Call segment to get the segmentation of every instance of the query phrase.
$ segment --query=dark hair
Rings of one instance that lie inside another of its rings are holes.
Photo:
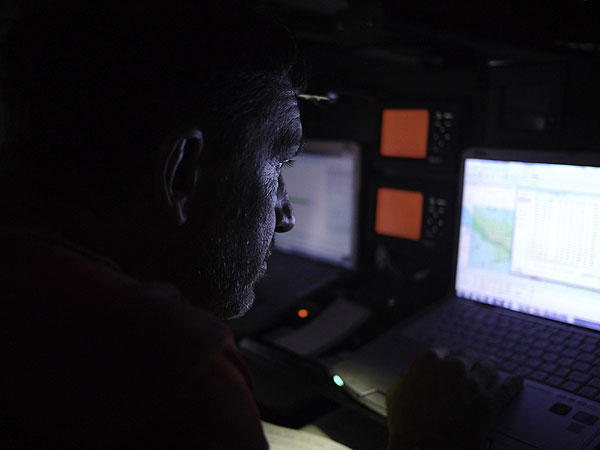
[[[248,123],[261,119],[275,95],[291,82],[299,88],[302,72],[297,61],[295,44],[289,32],[274,18],[263,11],[232,1],[134,2],[125,1],[89,6],[86,2],[60,7],[55,4],[26,15],[9,33],[5,48],[7,68],[5,88],[8,116],[7,139],[0,156],[0,169],[5,177],[17,178],[38,187],[59,192],[73,190],[74,182],[79,192],[101,189],[107,178],[121,190],[128,180],[138,180],[143,173],[148,152],[154,151],[161,138],[184,120],[198,121],[208,141],[222,149],[238,148],[240,139],[247,139]]]

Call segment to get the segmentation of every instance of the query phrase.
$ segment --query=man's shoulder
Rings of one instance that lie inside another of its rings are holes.
[[[6,308],[19,310],[25,313],[36,311],[37,318],[46,316],[71,325],[78,323],[93,330],[110,327],[112,335],[126,334],[130,341],[135,338],[151,341],[158,338],[165,346],[169,342],[174,346],[183,345],[182,349],[199,342],[215,345],[229,336],[228,330],[218,319],[194,306],[173,286],[166,283],[142,282],[124,273],[117,264],[63,239],[28,230],[0,230],[0,288],[4,295]]]
[[[238,411],[239,419],[241,426],[248,427],[247,436],[259,443],[263,439],[251,394],[249,377],[228,330],[220,321],[190,304],[175,287],[165,283],[145,283],[128,276],[111,263],[63,242],[47,239],[34,233],[4,233],[0,232],[0,325],[6,337],[0,348],[6,368],[2,376],[4,388],[0,389],[7,406],[23,424],[35,424],[39,434],[50,442],[59,442],[65,436],[56,436],[57,429],[63,433],[64,423],[72,424],[69,439],[87,449],[90,434],[104,442],[131,440],[157,445],[167,439],[172,442],[182,432],[181,442],[220,442],[224,425],[219,414]],[[122,430],[113,424],[128,424]],[[220,448],[211,444],[207,448]]]

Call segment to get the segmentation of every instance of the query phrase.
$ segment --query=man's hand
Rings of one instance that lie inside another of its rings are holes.
[[[509,377],[493,389],[488,389],[496,375],[497,369],[496,364],[489,360],[479,360],[475,352],[466,350],[442,357],[443,351],[431,351],[419,355],[412,364],[408,371],[390,390],[387,395],[389,438],[389,450],[402,450],[417,447],[427,447],[439,449],[481,450],[493,422],[498,414],[521,389],[522,383],[521,378]]]

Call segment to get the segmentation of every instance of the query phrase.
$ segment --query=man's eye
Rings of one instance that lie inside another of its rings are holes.
[[[295,161],[290,159],[277,164],[277,169],[280,170],[284,167],[291,167],[294,165]]]

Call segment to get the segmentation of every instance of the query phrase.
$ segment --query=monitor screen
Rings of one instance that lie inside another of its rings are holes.
[[[354,269],[357,262],[357,238],[358,200],[360,185],[360,153],[357,145],[346,142],[320,141],[306,141],[305,152],[297,157],[292,167],[285,167],[283,174],[290,201],[295,213],[296,222],[292,231],[276,235],[276,250],[299,254],[347,268]]]
[[[427,148],[428,142],[430,113],[428,109],[385,109],[382,113],[382,118],[380,148],[380,154],[385,157],[423,159],[427,158]]]
[[[570,323],[600,329],[600,167],[525,162],[489,160],[470,158],[465,163],[455,291],[460,296]]]
[[[375,226],[376,233],[387,236],[417,241],[421,239],[423,208],[423,202],[424,196],[422,192],[403,190],[384,187],[380,187],[377,192]]]

